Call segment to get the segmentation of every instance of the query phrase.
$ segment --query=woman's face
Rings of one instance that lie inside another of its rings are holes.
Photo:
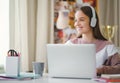
[[[86,34],[92,31],[92,30],[89,23],[90,23],[90,20],[88,16],[86,15],[80,10],[81,11],[77,11],[75,15],[75,22],[74,26],[75,26],[77,31],[78,31],[79,34]]]

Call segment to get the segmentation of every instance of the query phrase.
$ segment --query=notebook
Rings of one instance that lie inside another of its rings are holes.
[[[95,57],[96,49],[94,44],[75,44],[71,45],[63,44],[47,44],[47,51],[48,67],[48,73],[49,77],[54,77],[71,78],[92,78],[96,77],[96,59]]]
[[[12,79],[20,80],[33,79],[34,79],[42,77],[38,74],[30,73],[24,72],[20,72],[20,75],[19,76],[11,75],[6,75],[5,73],[1,73],[0,76],[0,80],[14,80]]]

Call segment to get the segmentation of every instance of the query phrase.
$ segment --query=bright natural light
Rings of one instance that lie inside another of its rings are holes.
[[[7,52],[9,49],[9,0],[0,0],[0,65],[4,65],[5,63],[5,57],[7,56]]]

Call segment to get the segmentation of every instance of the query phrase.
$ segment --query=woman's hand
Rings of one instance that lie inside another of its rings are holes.
[[[100,67],[96,69],[97,74],[98,76],[102,74],[103,74],[103,67]]]

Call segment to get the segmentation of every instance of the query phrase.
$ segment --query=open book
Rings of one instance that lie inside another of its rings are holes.
[[[1,80],[4,79],[2,80],[7,79],[5,80],[13,79],[20,80],[31,79],[35,79],[41,77],[39,74],[30,73],[22,72],[22,74],[21,72],[19,76],[10,76],[9,74],[9,76],[5,74],[0,74],[0,80]]]

